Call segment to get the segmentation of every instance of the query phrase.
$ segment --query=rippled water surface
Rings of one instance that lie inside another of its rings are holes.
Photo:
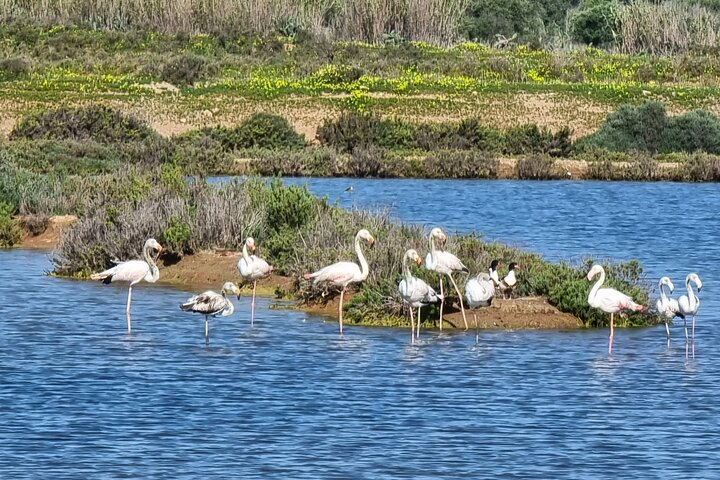
[[[613,357],[607,357],[607,331],[484,331],[477,345],[474,334],[423,332],[420,344],[411,348],[407,330],[347,327],[345,337],[338,337],[336,323],[294,311],[272,308],[260,299],[254,329],[249,326],[249,304],[244,296],[233,317],[211,320],[209,347],[204,345],[202,320],[177,309],[189,293],[146,284],[134,290],[134,334],[125,334],[124,286],[55,279],[42,274],[51,267],[45,254],[20,250],[0,251],[0,478],[720,478],[720,336],[718,332],[718,187],[711,185],[545,182],[332,180],[305,180],[313,191],[349,206],[390,206],[397,217],[456,230],[476,229],[486,235],[561,259],[588,254],[642,260],[650,280],[667,273],[681,292],[684,274],[696,269],[704,281],[694,355],[686,359],[681,327],[675,326],[672,346],[666,345],[663,327],[617,331]]]

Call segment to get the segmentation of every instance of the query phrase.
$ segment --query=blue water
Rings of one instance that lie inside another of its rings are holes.
[[[663,327],[617,331],[612,358],[607,356],[607,331],[487,331],[476,345],[474,334],[423,332],[419,346],[410,346],[408,330],[347,327],[345,337],[338,337],[336,323],[291,310],[271,309],[268,300],[259,300],[255,328],[249,327],[249,304],[244,296],[234,317],[211,320],[209,347],[204,344],[203,321],[177,308],[190,293],[147,284],[133,291],[133,335],[125,334],[125,287],[58,279],[42,275],[50,266],[44,253],[18,250],[0,252],[0,478],[720,478],[720,336],[717,332],[718,191],[714,185],[542,182],[333,180],[310,180],[311,190],[351,206],[390,206],[396,216],[454,230],[479,229],[490,239],[499,239],[557,258],[594,254],[618,259],[639,258],[647,269],[648,281],[669,273],[681,292],[685,272],[696,269],[704,281],[694,354],[687,357],[680,327],[674,326],[672,346],[667,347]],[[352,182],[352,196],[343,191]]]

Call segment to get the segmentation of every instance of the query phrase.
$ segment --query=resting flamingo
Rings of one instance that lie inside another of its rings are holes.
[[[517,286],[517,280],[515,272],[515,268],[520,266],[513,262],[509,264],[509,270],[508,272],[499,283],[499,288],[503,295],[503,298],[511,298],[514,291]]]
[[[404,279],[399,282],[398,287],[399,292],[404,302],[408,305],[410,314],[411,326],[411,342],[414,344],[416,338],[419,338],[421,319],[421,307],[427,304],[436,302],[440,297],[426,282],[412,275],[408,262],[415,261],[417,265],[421,265],[422,261],[416,250],[410,249],[405,253],[402,266]],[[415,331],[413,312],[413,307],[417,307],[417,334]]]
[[[657,300],[656,305],[658,312],[663,318],[665,322],[666,332],[669,346],[670,336],[669,323],[675,316],[679,316],[685,319],[684,315],[680,313],[679,305],[677,300],[668,297],[665,291],[666,286],[671,294],[674,290],[674,286],[671,280],[666,275],[660,279],[658,285],[660,298]],[[686,342],[687,340],[687,325],[685,325]]]
[[[111,268],[99,273],[91,274],[90,278],[93,280],[101,280],[106,284],[117,281],[124,281],[129,282],[126,312],[128,333],[131,333],[131,314],[130,316],[132,286],[143,280],[150,283],[155,283],[159,278],[159,270],[154,260],[149,253],[155,250],[158,254],[162,251],[162,247],[153,237],[144,242],[143,251],[144,260],[133,260],[122,262]]]
[[[343,305],[344,291],[349,284],[364,281],[367,277],[369,273],[369,268],[360,246],[360,240],[363,239],[371,245],[376,241],[367,229],[362,229],[356,234],[354,245],[360,266],[352,262],[338,262],[325,267],[313,273],[304,275],[305,280],[312,280],[315,285],[326,282],[341,288],[339,307],[339,323],[340,333],[342,336],[343,330]]]
[[[692,340],[694,344],[695,324],[695,318],[700,305],[700,300],[692,288],[691,283],[695,283],[698,293],[702,288],[702,283],[699,277],[696,273],[691,273],[686,276],[685,284],[688,294],[680,297],[678,301],[679,309],[682,317],[692,316]],[[687,325],[686,328],[686,341],[687,339]]]
[[[231,282],[226,282],[223,286],[220,294],[213,291],[207,291],[191,297],[184,303],[180,305],[180,310],[203,314],[205,317],[205,343],[209,344],[209,330],[208,321],[210,316],[215,317],[219,315],[226,317],[232,315],[234,311],[234,306],[230,299],[225,296],[228,293],[237,295],[237,299],[240,300],[240,290],[237,285]]]
[[[495,295],[495,284],[490,273],[482,272],[475,277],[469,279],[465,285],[465,295],[468,307],[473,309],[474,321],[476,329],[476,342],[479,341],[479,326],[476,315],[476,308],[484,306],[490,306]]]
[[[253,291],[251,307],[251,325],[254,325],[254,316],[257,280],[266,277],[272,272],[273,268],[264,260],[254,255],[249,255],[248,249],[253,253],[256,248],[255,242],[252,237],[248,237],[245,242],[243,247],[242,256],[237,265],[238,270],[241,276],[253,282]]]
[[[440,278],[440,297],[441,301],[440,308],[440,330],[442,330],[443,322],[443,315],[444,297],[442,276],[443,274],[448,276],[458,296],[461,308],[462,316],[466,331],[468,327],[462,296],[456,283],[452,276],[453,272],[469,272],[468,268],[454,255],[445,251],[437,250],[435,241],[443,243],[448,239],[441,229],[436,227],[431,230],[429,237],[429,242],[431,251],[427,254],[425,262],[427,269],[437,272]]]
[[[631,297],[611,288],[600,288],[605,281],[606,275],[604,269],[601,265],[595,263],[587,274],[587,278],[590,282],[599,272],[600,276],[597,282],[593,285],[588,297],[588,302],[591,307],[598,308],[603,311],[610,314],[610,331],[608,353],[612,355],[612,346],[614,335],[614,314],[619,311],[625,309],[636,311],[642,311],[644,307],[634,302]]]

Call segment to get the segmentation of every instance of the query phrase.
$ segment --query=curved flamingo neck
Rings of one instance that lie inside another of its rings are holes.
[[[601,287],[605,280],[605,273],[604,269],[600,269],[600,277],[596,282],[592,288],[589,295],[589,299],[594,299],[596,296],[598,291]]]
[[[221,316],[225,317],[230,316],[234,313],[234,305],[232,301],[231,300],[227,298],[225,293],[223,290],[222,294],[226,301],[226,306],[221,315]]]
[[[668,302],[668,298],[667,295],[665,291],[666,284],[662,283],[664,284],[660,284],[660,291],[659,291],[661,303],[666,306]]]
[[[431,234],[429,238],[429,241],[431,253],[431,260],[433,268],[437,265],[437,252],[435,242],[435,237]]]
[[[243,248],[242,253],[243,257],[248,263],[249,264],[251,259],[247,249],[247,243],[243,244]]]
[[[692,287],[693,280],[689,278],[686,278],[686,283],[685,281],[687,291],[688,293],[688,299],[689,305],[691,310],[695,308],[698,300],[698,298],[695,293],[694,289]]]
[[[355,250],[360,264],[361,270],[361,276],[360,281],[365,280],[369,273],[369,267],[367,262],[363,254],[362,250],[360,246],[360,237],[358,233],[355,239]]]
[[[150,268],[150,279],[145,280],[151,283],[155,283],[159,278],[159,269],[156,264],[154,260],[150,254],[151,247],[146,245],[143,250],[143,255],[145,260],[148,264]]]
[[[402,267],[403,271],[403,274],[408,285],[411,281],[411,275],[410,268],[408,264],[409,257],[406,254],[403,259],[403,263]]]

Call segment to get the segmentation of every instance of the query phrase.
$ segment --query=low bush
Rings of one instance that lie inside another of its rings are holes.
[[[287,120],[280,116],[268,113],[257,113],[252,115],[239,124],[232,128],[222,127],[206,128],[180,136],[178,140],[181,144],[188,145],[208,143],[217,148],[215,143],[219,142],[223,150],[227,152],[242,149],[250,149],[255,148],[285,150],[296,150],[304,148],[307,144],[304,136],[296,132]]]
[[[47,230],[50,222],[50,217],[46,213],[23,215],[18,221],[18,223],[23,230],[31,234],[29,235],[36,236],[42,234]]]
[[[161,68],[160,75],[163,80],[178,86],[191,86],[198,82],[207,78],[211,73],[211,69],[207,60],[203,56],[187,53],[175,57],[171,59]]]
[[[546,180],[563,178],[563,175],[559,168],[556,167],[554,159],[546,155],[530,155],[520,158],[515,165],[516,174],[520,179],[539,180]]]
[[[20,243],[23,237],[23,233],[22,230],[16,221],[11,217],[14,211],[14,207],[10,203],[0,202],[0,248],[8,248]]]

